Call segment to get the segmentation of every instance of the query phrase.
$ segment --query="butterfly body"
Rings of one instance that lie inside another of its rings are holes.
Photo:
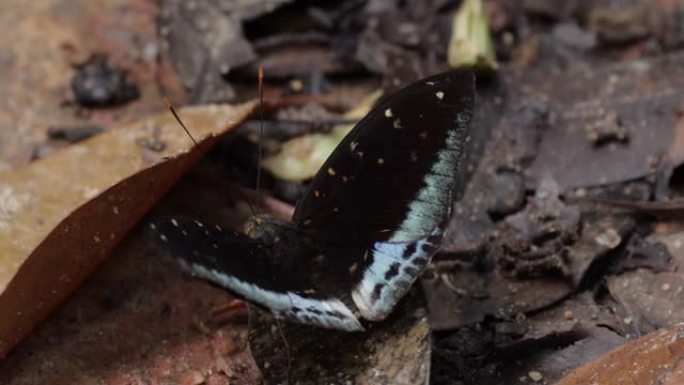
[[[313,325],[352,331],[363,329],[358,317],[374,321],[384,319],[421,273],[438,247],[451,212],[454,191],[462,187],[463,163],[474,99],[474,79],[468,72],[454,71],[422,80],[389,97],[372,111],[345,137],[314,178],[305,196],[298,204],[291,222],[284,222],[263,216],[252,218],[245,234],[231,232],[187,218],[174,217],[161,219],[153,225],[158,235],[184,267],[193,273],[220,285],[282,317]]]

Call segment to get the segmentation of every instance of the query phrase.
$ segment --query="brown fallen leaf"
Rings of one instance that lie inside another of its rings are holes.
[[[556,385],[587,385],[591,384],[614,385],[620,384],[641,385],[650,385],[654,384],[667,385],[675,385],[684,383],[684,322],[655,332],[623,346],[600,358],[576,370],[559,381]]]
[[[0,175],[0,315],[0,358],[25,336],[91,272],[167,190],[216,142],[219,136],[246,119],[257,104],[252,102],[236,106],[205,106],[182,109],[181,116],[199,142],[195,147],[169,112],[109,131],[17,170]],[[160,142],[163,146],[147,146],[152,142]]]

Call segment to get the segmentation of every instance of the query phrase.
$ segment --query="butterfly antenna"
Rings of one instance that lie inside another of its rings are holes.
[[[251,212],[252,216],[256,216],[258,214],[255,208],[251,203],[247,202],[247,204]]]
[[[275,318],[276,325],[281,339],[282,339],[285,349],[287,364],[286,381],[286,385],[290,385],[291,383],[292,361],[290,349],[290,346],[284,333],[282,324],[279,318]]]
[[[259,105],[260,124],[258,138],[258,160],[257,164],[256,185],[256,192],[257,208],[261,206],[261,194],[260,190],[261,174],[261,164],[263,156],[263,146],[264,120],[264,105],[263,101],[264,87],[264,73],[263,68],[259,67],[258,72]]]
[[[180,118],[175,109],[167,98],[165,96],[164,100],[167,106],[167,107],[171,112],[174,117],[181,126],[192,141],[195,145],[198,145],[198,143],[191,134]]]

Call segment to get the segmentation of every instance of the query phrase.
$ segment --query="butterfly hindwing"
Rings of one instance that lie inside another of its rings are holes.
[[[436,232],[433,236],[410,242],[376,242],[371,250],[372,260],[363,272],[358,283],[352,290],[352,297],[361,314],[365,319],[374,320],[382,320],[388,315],[396,304],[410,288],[429,261],[436,249],[441,233]]]
[[[316,289],[306,275],[301,275],[297,260],[303,256],[297,252],[304,251],[292,244],[282,247],[269,247],[242,234],[224,229],[218,226],[183,217],[162,217],[150,225],[157,237],[170,251],[172,255],[186,271],[223,287],[248,300],[271,310],[275,315],[296,320],[303,323],[352,331],[362,329],[359,322],[346,305]]]

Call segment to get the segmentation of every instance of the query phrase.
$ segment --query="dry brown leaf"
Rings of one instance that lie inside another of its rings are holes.
[[[165,113],[107,132],[17,170],[0,175],[0,315],[0,357],[4,355],[76,287],[109,253],[122,238],[154,204],[216,141],[218,137],[248,117],[256,103],[247,103],[239,106],[207,106],[188,108],[181,111],[181,116],[200,143],[195,147],[170,114]],[[155,151],[143,144],[163,144],[164,149]]]
[[[684,383],[684,322],[668,328],[657,331],[621,347],[602,357],[576,370],[559,381],[556,385],[588,385],[595,384],[608,385],[619,384],[642,385],[675,385]]]

